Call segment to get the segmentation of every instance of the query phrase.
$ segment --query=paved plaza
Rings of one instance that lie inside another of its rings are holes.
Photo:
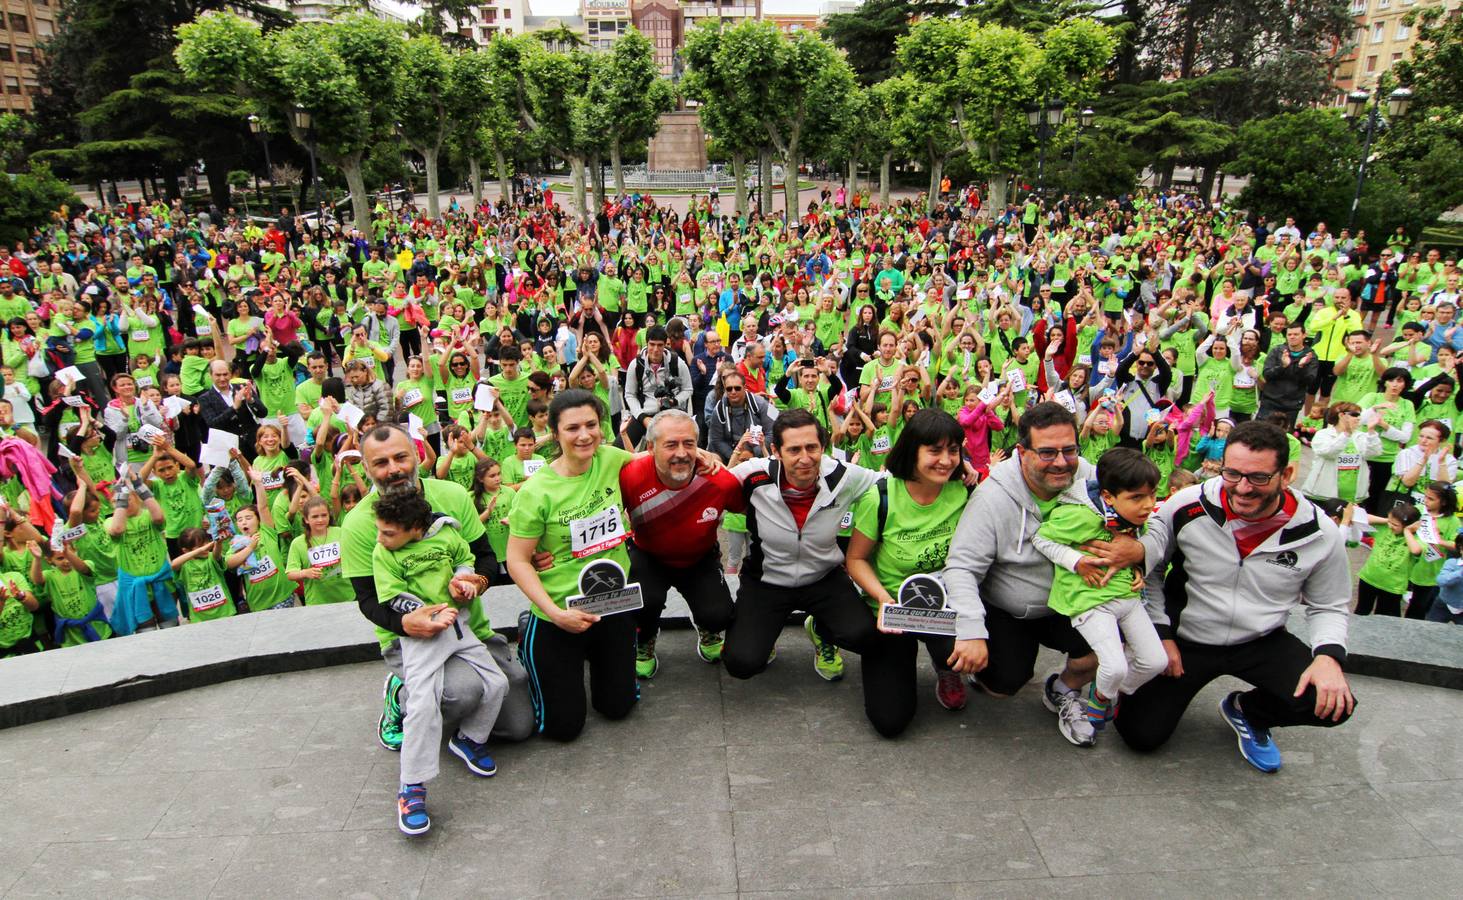
[[[1338,729],[1277,731],[1286,766],[1278,776],[1261,776],[1243,763],[1214,705],[1233,684],[1221,681],[1203,693],[1170,746],[1150,759],[1131,754],[1114,735],[1089,752],[1062,741],[1033,684],[1011,701],[972,696],[965,712],[949,713],[933,703],[933,673],[924,665],[920,715],[904,739],[880,740],[864,722],[856,656],[840,684],[817,679],[801,629],[788,629],[773,668],[752,682],[738,682],[693,657],[693,631],[670,631],[662,638],[662,674],[644,685],[641,707],[622,724],[592,719],[576,744],[498,745],[498,777],[475,780],[450,756],[428,793],[435,830],[423,839],[405,839],[394,826],[397,759],[374,742],[382,668],[363,664],[242,680],[1,731],[0,764],[12,782],[11,806],[0,824],[0,895],[116,898],[757,896],[890,897],[1208,896],[1455,897],[1463,879],[1463,692],[1363,677],[1354,679],[1360,705],[1351,723]]]

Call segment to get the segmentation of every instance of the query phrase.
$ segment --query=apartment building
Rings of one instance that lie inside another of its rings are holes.
[[[37,63],[43,46],[55,34],[59,0],[0,0],[0,111],[28,112],[33,109],[34,97],[38,91]]]
[[[1359,87],[1371,89],[1392,66],[1407,57],[1417,39],[1418,28],[1406,21],[1414,11],[1437,7],[1454,13],[1463,7],[1463,0],[1350,0],[1350,10],[1355,18],[1355,28],[1348,46],[1339,59],[1335,71],[1334,81],[1338,90],[1337,103],[1343,102],[1346,93]]]

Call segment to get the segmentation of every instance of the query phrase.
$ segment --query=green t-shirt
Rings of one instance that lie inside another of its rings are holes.
[[[402,593],[411,594],[427,604],[450,602],[449,583],[456,571],[472,569],[474,557],[467,543],[450,523],[439,519],[442,526],[436,532],[393,551],[377,543],[373,550],[373,574],[378,600],[384,604]],[[467,606],[467,622],[469,629],[483,641],[494,636],[478,596]],[[378,637],[383,648],[399,638],[394,634],[378,627]]]
[[[343,574],[347,579],[372,576],[372,554],[377,542],[377,528],[373,509],[380,495],[373,489],[342,519],[341,529]],[[430,478],[421,478],[421,483],[426,499],[434,511],[450,516],[459,523],[461,537],[470,544],[482,536],[484,531],[473,505],[471,495],[459,485],[452,482]]]
[[[100,522],[90,524],[82,523],[78,526],[84,529],[82,535],[73,541],[73,549],[91,568],[93,584],[107,584],[117,579],[117,542],[107,536]]]
[[[1370,555],[1358,574],[1358,579],[1382,591],[1399,595],[1406,592],[1409,574],[1415,560],[1408,547],[1404,535],[1393,531],[1389,525],[1379,525],[1373,532],[1374,543]]]
[[[145,508],[140,513],[127,517],[125,529],[117,543],[117,565],[119,569],[138,576],[151,576],[167,564],[169,559],[162,526],[154,525]]]
[[[1415,409],[1411,401],[1403,397],[1398,397],[1391,408],[1380,414],[1388,429],[1398,429],[1411,424],[1415,418]],[[1382,451],[1372,461],[1389,463],[1393,462],[1403,445],[1381,434]],[[1370,393],[1357,402],[1365,412],[1380,404],[1388,402],[1386,396],[1381,393]]]
[[[215,557],[209,555],[186,561],[175,575],[175,581],[186,602],[189,619],[193,621],[208,621],[229,617],[236,614],[235,604],[225,583],[223,568]]]
[[[1452,547],[1456,536],[1460,529],[1460,519],[1456,516],[1434,517],[1423,511],[1423,518],[1433,518],[1436,540],[1425,539],[1421,533],[1421,528],[1415,535],[1425,547],[1425,552],[1417,557],[1411,569],[1409,580],[1413,584],[1425,586],[1435,586],[1440,572],[1446,558],[1428,544],[1439,543]]]
[[[884,481],[887,499],[884,527],[880,531],[878,514],[880,492],[877,485],[864,493],[855,504],[853,511],[853,528],[878,543],[872,562],[880,584],[893,596],[897,596],[899,585],[912,574],[937,572],[943,569],[951,540],[967,502],[967,493],[958,480],[946,483],[933,503],[921,505],[910,496],[906,481],[890,477]],[[870,598],[870,606],[878,604]]]
[[[8,649],[29,638],[32,634],[34,623],[34,615],[19,599],[6,599],[0,611],[0,649]],[[26,590],[30,589],[25,579],[13,572],[0,573],[0,584],[9,587],[14,586]]]
[[[293,399],[296,407],[289,412],[298,412],[298,405],[304,405],[313,410],[320,405],[322,394],[322,385],[318,384],[312,379],[307,379],[295,386]]]
[[[1378,378],[1373,366],[1372,357],[1369,355],[1359,358],[1353,356],[1345,371],[1336,376],[1336,381],[1331,394],[1331,403],[1349,402],[1357,403],[1366,395],[1375,391]]]
[[[478,461],[476,456],[470,453],[462,456],[453,456],[449,458],[447,479],[471,491],[474,472]]]
[[[46,564],[44,574],[44,583],[39,593],[50,606],[57,618],[84,619],[97,605],[96,593],[92,582],[73,569],[67,573]],[[74,626],[64,629],[61,647],[77,646],[88,642],[81,627]],[[103,640],[113,633],[105,620],[91,623],[93,629]]]
[[[202,527],[204,512],[198,478],[187,471],[180,471],[171,484],[158,478],[150,480],[150,486],[165,513],[164,534],[167,539],[177,539],[186,528]]]
[[[323,539],[314,541],[312,546],[307,546],[307,536],[302,534],[292,541],[289,548],[286,568],[287,572],[316,568],[321,571],[321,578],[302,581],[306,606],[352,601],[356,595],[349,580],[344,577],[341,563],[342,531],[339,526],[331,526]]]
[[[1105,586],[1089,587],[1080,575],[1054,565],[1054,573],[1048,604],[1055,612],[1070,616],[1077,615],[1111,600],[1138,596],[1134,583],[1134,573],[1131,567],[1116,571]],[[1092,541],[1112,541],[1112,536],[1102,515],[1086,503],[1061,503],[1046,517],[1037,534],[1065,546],[1075,548]]]
[[[260,540],[253,553],[253,565],[247,560],[238,569],[250,610],[255,612],[276,606],[285,601],[293,591],[293,583],[286,578],[284,570],[285,555],[280,546],[278,532],[261,524],[258,532]]]
[[[500,460],[500,465],[502,473],[502,484],[507,485],[516,485],[524,482],[546,464],[542,455],[535,453],[527,460],[520,459],[514,453]]]
[[[506,563],[506,553],[509,528],[506,521],[510,514],[517,495],[515,491],[500,489],[496,494],[483,496],[480,511],[488,509],[490,503],[493,512],[482,523],[487,534],[495,556],[502,563]]]
[[[292,368],[287,358],[281,358],[272,363],[265,363],[257,380],[260,401],[264,404],[270,418],[274,419],[281,415],[287,415],[297,412],[294,402],[295,398],[295,382]]]
[[[191,355],[185,355],[181,358],[180,367],[180,382],[182,393],[186,396],[193,396],[206,390],[208,385],[208,370],[210,361],[201,356]]]
[[[539,551],[553,553],[553,567],[538,574],[546,592],[561,609],[567,597],[579,594],[578,578],[582,567],[597,559],[612,559],[629,573],[629,561],[625,540],[629,533],[619,489],[619,472],[633,457],[632,453],[604,444],[597,449],[589,470],[575,477],[564,477],[547,465],[521,487],[510,514],[510,534],[514,537],[537,539]],[[535,615],[546,618],[536,605],[531,607]]]
[[[529,375],[521,369],[518,379],[508,379],[501,373],[491,376],[488,381],[498,392],[500,401],[511,416],[515,427],[527,427],[529,423],[527,417],[526,408],[529,397]]]

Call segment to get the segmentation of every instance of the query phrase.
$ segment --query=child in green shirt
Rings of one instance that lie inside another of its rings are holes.
[[[1142,574],[1131,568],[1115,572],[1105,584],[1101,583],[1105,571],[1099,559],[1081,553],[1080,546],[1093,541],[1111,541],[1117,532],[1141,533],[1155,508],[1161,475],[1157,466],[1139,451],[1129,448],[1113,448],[1099,458],[1096,481],[1077,482],[1060,497],[1060,502],[1041,526],[1032,544],[1055,565],[1055,569],[1048,605],[1057,612],[1071,617],[1072,624],[1098,656],[1098,672],[1087,699],[1087,718],[1092,730],[1090,736],[1075,728],[1069,739],[1082,746],[1090,745],[1112,717],[1121,693],[1130,694],[1168,667],[1168,656],[1142,603]]]
[[[236,607],[226,583],[220,561],[223,544],[212,537],[207,528],[197,527],[184,530],[178,538],[178,546],[182,552],[170,560],[180,592],[187,599],[186,612],[189,620],[195,622],[226,618],[235,615]]]
[[[1414,505],[1398,505],[1390,510],[1387,517],[1368,515],[1369,522],[1376,527],[1373,533],[1373,546],[1370,555],[1358,574],[1358,596],[1355,614],[1361,616],[1373,614],[1401,616],[1401,596],[1407,590],[1409,573],[1417,559],[1426,549],[1414,534],[1421,525],[1421,514]]]
[[[486,587],[486,579],[472,573],[473,554],[450,517],[437,517],[423,493],[386,493],[374,505],[378,536],[371,563],[378,600],[405,614],[426,606],[434,621],[446,621],[450,625],[429,638],[399,636],[403,680],[406,686],[405,714],[413,725],[405,731],[401,749],[398,827],[407,835],[421,835],[430,829],[425,783],[438,775],[442,725],[441,706],[445,666],[456,657],[484,681],[481,703],[461,721],[448,747],[476,776],[491,777],[497,768],[485,745],[508,690],[508,680],[484,646],[479,629],[492,633],[482,615],[479,595]],[[462,628],[458,608],[469,607],[468,628]]]

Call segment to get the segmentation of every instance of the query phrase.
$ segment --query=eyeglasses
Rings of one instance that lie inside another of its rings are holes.
[[[1079,457],[1080,449],[1077,445],[1058,448],[1026,448],[1042,462],[1049,463],[1056,461],[1059,456],[1069,460]]]
[[[1226,467],[1220,469],[1220,475],[1224,482],[1231,484],[1237,484],[1242,478],[1255,486],[1265,486],[1279,473],[1249,472],[1242,472],[1236,469]]]
[[[1355,417],[1359,418],[1361,415],[1360,411],[1346,411],[1341,414],[1350,417]]]

